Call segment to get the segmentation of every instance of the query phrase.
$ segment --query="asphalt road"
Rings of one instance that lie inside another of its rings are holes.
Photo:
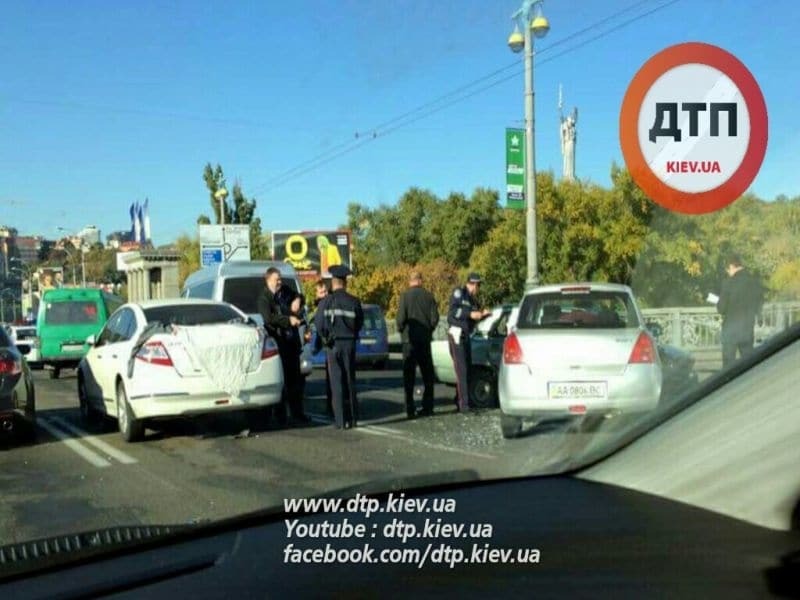
[[[182,523],[221,518],[282,504],[285,497],[308,497],[323,492],[372,483],[372,491],[410,487],[441,481],[516,476],[534,473],[601,440],[601,434],[583,434],[570,427],[551,428],[514,440],[504,440],[500,432],[498,410],[469,415],[455,413],[452,388],[437,386],[435,416],[411,421],[406,420],[400,371],[394,363],[385,371],[361,370],[358,377],[362,422],[355,430],[337,431],[324,416],[324,373],[316,370],[308,382],[306,408],[314,418],[312,426],[283,429],[253,425],[253,419],[240,412],[166,423],[160,431],[149,430],[143,443],[125,444],[112,421],[90,430],[80,421],[74,373],[68,371],[58,380],[48,380],[46,372],[35,372],[39,426],[38,442],[31,445],[0,444],[0,545],[113,525]]]

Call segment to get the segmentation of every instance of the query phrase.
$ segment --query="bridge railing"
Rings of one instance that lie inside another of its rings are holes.
[[[643,314],[648,323],[657,323],[661,330],[660,340],[666,343],[690,351],[716,350],[721,348],[720,335],[722,319],[714,306],[708,307],[677,307],[650,309],[643,309]],[[796,323],[800,321],[800,302],[778,302],[765,304],[754,330],[756,345]]]

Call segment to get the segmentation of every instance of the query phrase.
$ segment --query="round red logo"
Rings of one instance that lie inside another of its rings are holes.
[[[767,111],[762,92],[749,70],[733,55],[718,47],[702,43],[684,43],[663,50],[647,61],[634,77],[625,95],[620,116],[620,139],[625,162],[634,180],[653,201],[671,210],[689,214],[707,213],[725,207],[741,196],[753,181],[762,164],[766,149],[768,133]]]

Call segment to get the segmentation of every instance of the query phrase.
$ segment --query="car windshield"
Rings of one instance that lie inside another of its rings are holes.
[[[97,303],[93,301],[58,301],[47,304],[45,314],[45,322],[49,325],[72,325],[93,324],[98,323],[98,318]]]
[[[761,497],[776,497],[773,514],[791,513],[800,492],[800,455],[772,464],[786,448],[799,447],[797,386],[768,374],[800,329],[800,33],[800,1],[646,0],[388,0],[225,2],[21,2],[3,2],[0,95],[0,324],[17,329],[22,365],[5,362],[17,388],[0,387],[0,581],[5,544],[114,526],[206,524],[241,515],[290,512],[283,501],[512,478],[577,477],[647,445],[664,458],[628,487],[659,495],[695,494],[747,512]],[[592,514],[575,514],[575,531],[612,556],[615,540],[594,537]],[[751,495],[733,492],[733,484],[760,468],[764,476]],[[752,463],[736,469],[723,462],[742,448],[752,452]],[[488,522],[504,510],[475,493]],[[266,294],[278,275],[293,294]],[[666,436],[686,418],[681,445]],[[353,332],[358,301],[364,311],[364,329]],[[561,564],[555,558],[539,574],[547,580]],[[737,390],[748,397],[734,403],[719,398]],[[35,442],[17,435],[34,422]],[[669,462],[687,448],[700,457]],[[794,500],[772,495],[776,488],[792,490]],[[741,558],[771,568],[763,555]],[[617,536],[644,535],[619,526]],[[692,481],[676,481],[679,466]]]
[[[155,323],[190,326],[212,324],[218,324],[243,320],[242,315],[232,308],[224,305],[190,304],[185,305],[170,305],[154,307],[143,309],[147,323]]]
[[[223,290],[223,301],[232,304],[247,314],[258,314],[257,300],[265,286],[263,275],[256,277],[229,277],[225,279]],[[288,278],[282,280],[282,286],[287,286],[292,290],[296,292],[298,291],[295,280]]]
[[[639,326],[639,321],[630,296],[624,292],[614,292],[588,291],[584,293],[536,293],[527,295],[522,302],[516,326],[520,329],[594,328],[609,329],[635,328]]]

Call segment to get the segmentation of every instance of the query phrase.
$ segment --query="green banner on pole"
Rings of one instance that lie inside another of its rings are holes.
[[[525,195],[524,191],[525,179],[525,159],[524,155],[525,139],[525,131],[521,129],[506,128],[506,190],[507,208],[516,209],[525,209]]]

